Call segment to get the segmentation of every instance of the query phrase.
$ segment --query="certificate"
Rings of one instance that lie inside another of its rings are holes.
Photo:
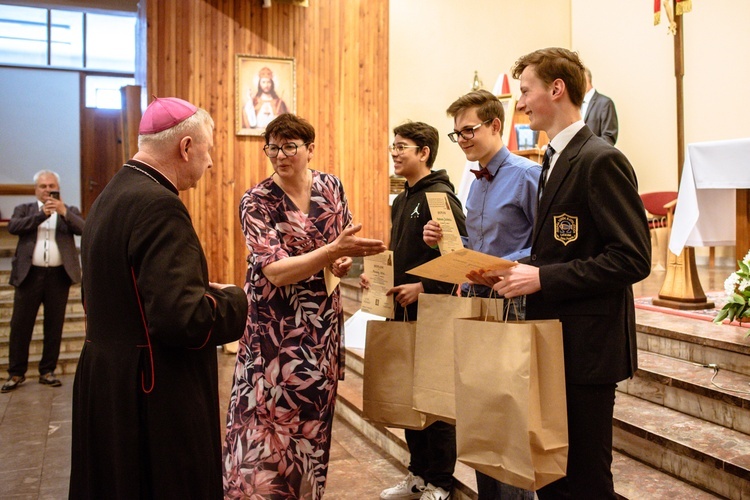
[[[410,274],[434,280],[461,285],[469,280],[465,277],[472,271],[486,271],[504,269],[515,266],[515,262],[464,248],[443,255],[426,263],[407,271]]]
[[[427,192],[426,196],[432,219],[438,222],[442,230],[442,237],[438,242],[441,256],[464,248],[462,240],[449,203],[447,193],[439,192]]]
[[[363,290],[361,305],[361,310],[368,313],[393,319],[394,311],[394,306],[393,295],[386,295],[389,290],[393,288],[394,282],[393,251],[386,251],[376,255],[364,257],[364,272],[368,277],[370,284],[369,288]]]

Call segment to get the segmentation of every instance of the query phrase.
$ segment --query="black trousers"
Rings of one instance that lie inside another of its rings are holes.
[[[457,456],[456,447],[456,435],[455,426],[442,421],[437,421],[422,430],[405,430],[405,437],[411,455],[410,460],[409,471],[413,474],[421,477],[425,482],[444,489],[450,492],[453,485],[453,474]]]
[[[567,469],[567,476],[538,490],[537,494],[540,500],[554,499],[597,500],[616,499],[611,471],[612,457],[612,424],[616,384],[592,385],[584,385],[566,384],[569,443],[569,451]]]
[[[49,268],[32,266],[26,278],[15,290],[14,303],[10,326],[9,353],[9,367],[8,371],[10,376],[24,376],[28,367],[29,348],[36,319],[40,305],[44,303],[43,340],[43,352],[39,367],[39,374],[53,373],[56,368],[60,350],[63,326],[71,281],[63,266]]]

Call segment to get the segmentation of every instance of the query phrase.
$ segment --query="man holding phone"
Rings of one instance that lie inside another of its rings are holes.
[[[53,387],[62,385],[54,373],[57,364],[70,285],[81,281],[80,262],[73,235],[81,235],[84,227],[84,221],[78,208],[64,204],[60,197],[59,176],[54,172],[43,170],[34,175],[36,202],[23,204],[16,207],[8,225],[9,232],[19,237],[15,255],[12,260],[10,283],[15,289],[10,335],[8,380],[0,390],[3,394],[17,389],[24,381],[28,365],[29,347],[36,318],[40,305],[44,304],[44,330],[43,353],[39,365],[39,383]]]

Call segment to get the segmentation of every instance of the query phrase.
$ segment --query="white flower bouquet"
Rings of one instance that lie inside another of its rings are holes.
[[[739,269],[731,274],[725,281],[724,286],[728,301],[719,312],[714,319],[714,323],[720,323],[724,320],[737,321],[741,324],[750,318],[750,251],[738,264]],[[747,335],[750,336],[750,330]]]

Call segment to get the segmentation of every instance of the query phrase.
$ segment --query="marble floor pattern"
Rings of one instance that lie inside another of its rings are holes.
[[[74,375],[61,375],[63,386],[58,389],[40,385],[30,369],[26,382],[14,392],[0,395],[0,496],[3,500],[16,499],[44,499],[57,500],[67,498],[70,464],[72,394]],[[382,489],[398,482],[405,474],[403,467],[394,459],[389,457],[341,419],[335,418],[326,499],[376,499]],[[235,356],[223,354],[219,349],[217,353],[220,367],[221,407],[227,407]]]
[[[70,467],[72,375],[61,375],[63,387],[51,388],[37,383],[34,366],[30,366],[27,380],[19,389],[11,393],[0,395],[0,499],[63,499],[67,497]],[[382,489],[399,481],[405,473],[405,469],[394,459],[388,456],[341,419],[336,418],[333,431],[333,440],[326,495],[326,499],[376,499]],[[217,351],[220,369],[221,408],[227,407],[235,356]],[[723,280],[733,268],[720,268],[710,271],[700,268],[701,280],[705,290],[721,289]],[[635,296],[655,295],[664,279],[664,273],[652,273],[651,277],[634,287]]]

